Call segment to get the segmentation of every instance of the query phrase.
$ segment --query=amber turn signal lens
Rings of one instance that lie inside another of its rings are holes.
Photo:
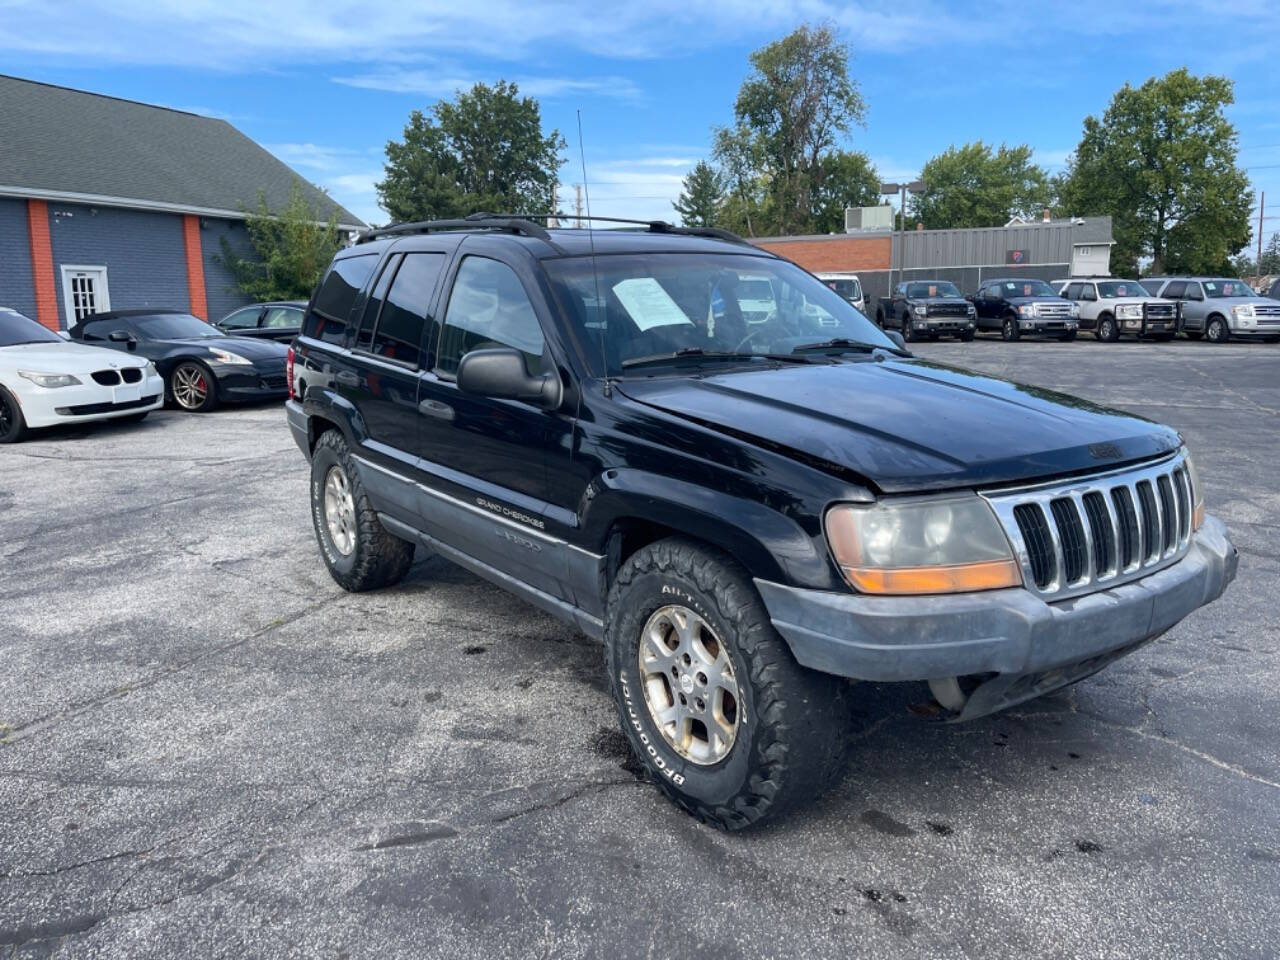
[[[1197,532],[1204,523],[1205,517],[1205,507],[1203,501],[1194,505],[1192,519],[1192,529]]]
[[[1022,586],[1022,577],[1016,563],[1010,559],[946,566],[895,569],[842,567],[849,582],[859,591],[872,594],[887,594],[908,595],[965,592]]]

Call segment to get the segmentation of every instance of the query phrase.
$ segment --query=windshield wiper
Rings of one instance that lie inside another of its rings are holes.
[[[700,347],[686,347],[671,352],[627,359],[621,362],[622,369],[631,369],[639,367],[659,365],[687,359],[695,360],[732,361],[740,362],[760,359],[791,363],[807,363],[814,362],[809,358],[794,354],[753,353],[721,351],[707,351]]]
[[[794,354],[830,350],[856,350],[864,352],[872,352],[879,349],[898,351],[896,347],[875,345],[843,338],[837,338],[815,343],[798,345],[792,349]]]

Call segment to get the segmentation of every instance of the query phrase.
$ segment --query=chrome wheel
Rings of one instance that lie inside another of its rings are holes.
[[[356,527],[354,505],[348,478],[341,467],[333,466],[328,471],[324,485],[324,511],[328,532],[335,549],[344,556],[350,555],[354,549],[356,538]]]
[[[210,386],[204,370],[193,364],[184,364],[176,368],[172,376],[171,391],[176,402],[183,408],[189,410],[197,410],[204,405],[208,397]]]
[[[703,618],[683,605],[668,605],[654,612],[643,628],[639,649],[639,666],[646,704],[651,718],[669,745],[682,757],[699,765],[710,765],[725,759],[734,745],[740,721],[740,695],[729,653]]]

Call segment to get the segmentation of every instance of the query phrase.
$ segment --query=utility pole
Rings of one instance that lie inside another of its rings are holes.
[[[556,215],[558,211],[558,180],[552,182],[551,191],[551,203],[548,220],[548,227],[560,227],[559,220]]]
[[[907,194],[917,195],[924,192],[926,184],[921,180],[899,183],[881,183],[880,188],[881,196],[890,196],[896,193],[900,197],[899,219],[898,223],[900,234],[898,241],[898,273],[900,282],[905,279],[905,206]],[[892,236],[891,239],[891,261],[889,283],[891,297],[893,292],[892,247]]]
[[[1257,259],[1255,263],[1255,267],[1257,274],[1257,279],[1260,279],[1263,273],[1262,268],[1263,236],[1265,205],[1265,191],[1260,194],[1258,227],[1257,234],[1258,240],[1257,251]]]
[[[578,183],[574,185],[576,198],[575,201],[575,227],[581,229],[582,227],[582,215],[583,211],[582,192],[582,184]]]

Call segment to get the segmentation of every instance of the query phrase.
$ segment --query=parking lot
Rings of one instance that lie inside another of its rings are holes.
[[[151,957],[900,957],[1274,957],[1280,921],[1280,612],[1275,586],[1280,570],[1280,346],[1102,343],[1067,343],[920,344],[918,355],[1098,400],[1179,427],[1196,455],[1210,510],[1226,521],[1241,552],[1240,577],[1221,601],[1197,612],[1157,642],[1067,692],[965,726],[931,722],[910,709],[928,699],[924,686],[862,685],[847,776],[811,809],[757,831],[728,836],[697,824],[637,777],[606,694],[600,648],[549,617],[422,550],[407,582],[384,593],[345,595],[319,560],[309,517],[306,468],[277,405],[230,409],[203,416],[161,412],[137,427],[106,425],[41,436],[0,453],[0,956]]]

